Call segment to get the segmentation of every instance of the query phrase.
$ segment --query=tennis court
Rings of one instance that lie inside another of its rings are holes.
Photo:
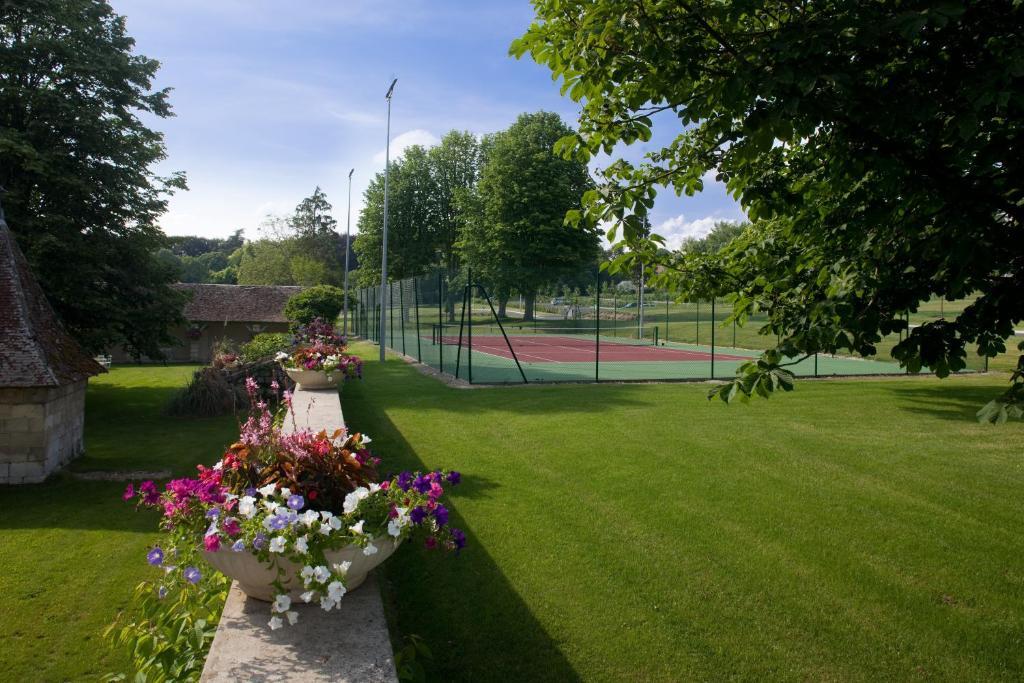
[[[663,298],[656,307],[613,298],[609,307],[596,297],[590,306],[576,305],[577,320],[562,318],[557,312],[539,307],[533,317],[511,307],[501,316],[484,288],[456,273],[442,273],[390,283],[383,298],[379,287],[360,289],[354,324],[357,333],[379,343],[383,331],[386,346],[442,372],[476,384],[506,384],[567,382],[704,380],[733,378],[740,365],[758,357],[778,340],[758,333],[761,321],[743,329],[727,322],[728,307],[719,302],[671,302]],[[821,354],[796,360],[787,368],[800,377],[904,374],[896,362]],[[381,330],[382,301],[388,302]]]
[[[464,326],[460,333],[459,326],[432,324],[429,334],[416,335],[416,328],[396,329],[397,337],[392,347],[445,372],[476,383],[639,381],[713,379],[732,377],[739,365],[760,355],[758,350],[659,341],[656,337],[622,336],[623,330],[598,335],[594,329],[483,325]],[[838,356],[824,355],[805,359],[789,368],[799,376],[899,374],[904,371],[892,363]]]

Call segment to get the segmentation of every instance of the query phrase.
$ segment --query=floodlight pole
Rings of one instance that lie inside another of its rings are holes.
[[[645,280],[644,263],[641,261],[640,280],[639,303],[639,321],[638,340],[642,342],[644,333],[643,329],[644,321],[644,292]]]
[[[350,258],[349,254],[351,237],[350,236],[351,210],[351,194],[352,178],[354,171],[353,167],[348,175],[348,202],[345,253],[344,280],[344,309],[343,336],[347,339],[347,333],[349,314],[349,262]]]
[[[386,292],[388,276],[387,269],[388,235],[389,161],[391,100],[394,87],[397,82],[397,77],[392,82],[385,96],[387,103],[387,121],[386,128],[387,132],[385,177],[384,188],[384,210],[382,235],[381,288],[381,309],[379,341],[380,349],[379,360],[384,363],[386,352],[386,326],[388,298]]]

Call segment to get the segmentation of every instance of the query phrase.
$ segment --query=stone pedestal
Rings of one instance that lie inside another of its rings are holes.
[[[87,380],[55,387],[0,388],[0,484],[40,483],[52,472],[82,453],[83,447],[84,403]]]

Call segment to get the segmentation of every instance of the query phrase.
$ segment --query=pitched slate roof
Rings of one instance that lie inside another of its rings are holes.
[[[187,320],[199,322],[250,322],[254,323],[287,322],[284,312],[284,306],[289,298],[303,289],[299,286],[265,285],[235,285],[180,283],[174,286],[181,290],[191,293],[192,297],[185,305],[183,313]]]
[[[74,382],[107,371],[87,354],[62,326],[31,270],[0,212],[0,387],[54,387]]]

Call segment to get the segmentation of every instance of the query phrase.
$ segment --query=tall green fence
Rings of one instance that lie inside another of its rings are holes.
[[[515,296],[502,301],[469,271],[443,272],[391,282],[386,286],[359,289],[352,323],[358,335],[447,374],[474,384],[727,379],[733,377],[737,368],[777,342],[777,338],[764,330],[768,320],[754,315],[742,327],[728,320],[732,306],[723,300],[677,301],[667,293],[624,284],[596,283],[585,292],[564,296],[537,296],[533,302]],[[842,376],[899,374],[905,372],[887,354],[901,335],[892,335],[878,343],[879,354],[873,358],[817,354],[789,367],[800,376]],[[384,340],[380,340],[380,315],[384,313]],[[985,369],[982,358],[969,369]]]

